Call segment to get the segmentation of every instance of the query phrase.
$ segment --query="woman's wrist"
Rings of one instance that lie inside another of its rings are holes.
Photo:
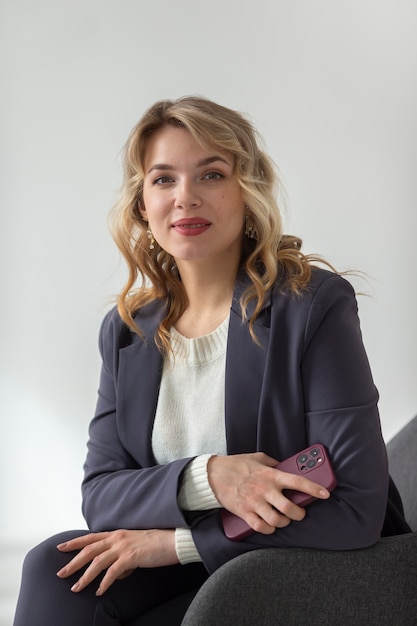
[[[177,528],[175,531],[175,549],[179,562],[183,565],[195,562],[201,562],[201,558],[195,545],[190,529],[186,528]]]
[[[215,496],[210,484],[208,474],[208,465],[210,461],[215,455],[205,454],[197,457],[187,465],[183,473],[181,487],[178,496],[178,503],[181,509],[193,511],[196,510],[209,510],[222,507]]]

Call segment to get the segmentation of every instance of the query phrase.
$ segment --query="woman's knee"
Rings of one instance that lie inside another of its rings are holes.
[[[68,553],[62,553],[57,549],[57,545],[72,538],[88,533],[89,531],[79,531],[65,531],[48,538],[30,550],[24,559],[23,568],[23,575],[38,576],[41,572],[52,571],[55,573],[69,561],[72,556]]]

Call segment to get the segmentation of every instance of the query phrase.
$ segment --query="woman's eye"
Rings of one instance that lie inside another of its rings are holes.
[[[154,186],[155,185],[159,185],[169,183],[173,181],[174,180],[170,177],[166,176],[161,176],[157,178],[153,181]]]
[[[213,180],[220,179],[224,177],[221,173],[217,172],[213,171],[215,172],[210,172],[205,175],[204,178],[208,180]]]

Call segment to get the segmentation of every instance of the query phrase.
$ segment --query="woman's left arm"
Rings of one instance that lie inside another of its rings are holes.
[[[317,292],[310,309],[306,327],[305,346],[302,363],[302,375],[306,425],[310,442],[322,442],[328,449],[339,482],[330,502],[341,517],[340,523],[333,528],[329,528],[329,548],[358,548],[373,544],[379,539],[386,511],[389,479],[386,449],[382,435],[378,409],[378,393],[374,384],[368,360],[363,344],[354,291],[347,281],[336,275],[326,280]]]
[[[379,539],[386,511],[388,488],[388,472],[385,445],[382,437],[377,404],[378,397],[362,341],[355,297],[351,285],[339,276],[330,274],[321,284],[311,298],[302,335],[298,367],[299,386],[303,397],[304,415],[300,417],[300,428],[306,429],[306,444],[321,443],[327,447],[338,479],[338,486],[328,500],[315,502],[307,507],[305,518],[298,522],[294,521],[284,528],[280,528],[272,535],[253,534],[241,542],[232,542],[225,538],[219,516],[207,516],[196,523],[193,529],[193,536],[199,552],[210,572],[226,561],[246,551],[267,547],[305,547],[323,549],[354,549],[371,545]]]

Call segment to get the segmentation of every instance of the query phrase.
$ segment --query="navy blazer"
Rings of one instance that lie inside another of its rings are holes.
[[[254,327],[259,345],[250,337],[247,323],[242,321],[239,298],[248,281],[242,277],[237,281],[230,316],[226,358],[225,396],[225,422],[228,454],[262,451],[280,461],[310,444],[321,443],[328,448],[339,484],[328,501],[315,501],[308,507],[305,519],[267,536],[256,533],[240,542],[231,542],[224,536],[218,511],[186,512],[179,508],[177,498],[182,473],[191,458],[179,459],[165,465],[157,465],[151,449],[151,438],[162,369],[162,358],[154,342],[154,333],[164,313],[164,305],[157,301],[139,311],[137,321],[144,335],[143,339],[128,329],[114,308],[104,319],[100,333],[100,348],[103,361],[96,414],[91,423],[83,487],[83,511],[90,528],[95,531],[123,528],[133,529],[190,527],[198,550],[207,569],[211,572],[228,560],[246,551],[264,547],[305,547],[329,549],[352,549],[371,545],[379,539],[386,511],[389,479],[386,454],[377,407],[378,397],[362,341],[355,296],[351,285],[340,276],[321,269],[314,269],[310,286],[300,295],[291,294],[277,283],[269,293]]]

